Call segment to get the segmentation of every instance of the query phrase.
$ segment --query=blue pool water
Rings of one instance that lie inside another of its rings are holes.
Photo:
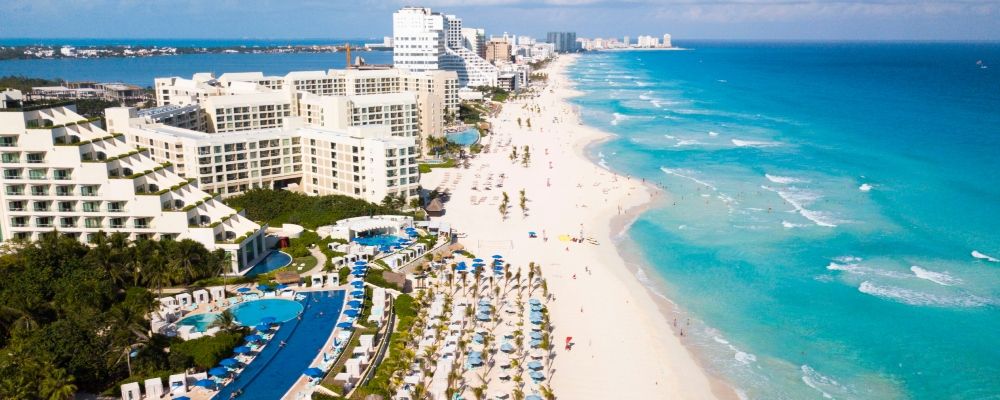
[[[398,244],[399,240],[403,238],[393,235],[384,234],[380,235],[377,235],[365,237],[357,237],[352,240],[359,244],[367,246],[389,246]]]
[[[261,320],[267,317],[271,317],[275,318],[277,322],[285,322],[294,318],[303,310],[303,306],[297,301],[282,299],[264,299],[242,303],[234,306],[231,310],[235,318],[241,325],[253,327],[259,324]]]
[[[214,313],[206,313],[191,316],[184,318],[176,324],[180,326],[194,326],[194,330],[197,332],[203,332],[210,328],[212,323],[218,318],[218,314]]]
[[[227,400],[236,390],[243,390],[240,400],[267,400],[280,399],[309,366],[315,356],[320,352],[333,329],[343,307],[345,295],[345,291],[303,292],[306,297],[301,302],[303,308],[303,319],[292,319],[282,324],[271,340],[271,344],[265,347],[234,381],[221,390],[213,399]],[[283,349],[276,344],[284,340],[286,344]]]
[[[640,216],[624,236],[622,254],[633,254],[660,291],[677,303],[692,325],[685,330],[685,340],[706,365],[752,399],[1000,399],[1000,264],[985,257],[1000,258],[1000,184],[1000,110],[1000,43],[718,43],[704,42],[687,45],[692,51],[584,54],[569,72],[584,95],[574,99],[586,123],[616,134],[614,139],[591,148],[592,156],[611,169],[667,187],[662,203]]]
[[[446,137],[448,141],[464,146],[469,146],[478,142],[480,138],[480,134],[477,128],[470,128],[463,131],[452,133],[447,134]]]
[[[273,251],[257,264],[252,267],[246,274],[246,276],[251,277],[266,273],[286,266],[290,264],[292,260],[291,256],[283,252],[277,251]]]

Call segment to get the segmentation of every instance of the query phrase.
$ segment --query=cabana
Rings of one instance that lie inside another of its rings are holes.
[[[180,307],[185,307],[189,306],[193,304],[193,301],[191,295],[187,293],[180,293],[175,296],[177,303]]]
[[[443,216],[445,208],[442,201],[438,198],[434,198],[425,208],[425,210],[429,216]]]
[[[159,399],[163,397],[164,393],[164,389],[163,384],[161,378],[156,377],[145,380],[144,385],[146,396],[146,398],[151,399]]]
[[[310,277],[311,285],[315,287],[320,286],[322,286],[324,282],[324,275],[320,274],[315,274],[308,277]]]
[[[289,285],[293,284],[297,284],[301,283],[301,276],[295,272],[287,271],[280,271],[275,276],[275,281],[281,284]]]
[[[185,374],[175,374],[169,376],[168,383],[170,394],[175,396],[182,395],[187,393],[187,383]]]
[[[133,382],[122,385],[121,388],[122,400],[142,400],[140,386],[138,382]]]
[[[340,285],[339,278],[339,274],[337,273],[328,273],[326,276],[326,281],[327,285],[333,286],[337,286]]]
[[[224,287],[220,286],[209,287],[208,289],[210,293],[212,300],[220,302],[226,299],[226,295]]]
[[[192,293],[195,304],[206,304],[210,302],[210,297],[208,291],[203,289],[198,289],[200,290],[196,290]]]

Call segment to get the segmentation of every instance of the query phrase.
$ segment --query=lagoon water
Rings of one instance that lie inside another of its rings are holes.
[[[153,78],[176,76],[189,78],[196,72],[214,72],[217,76],[227,72],[262,72],[266,75],[284,75],[291,71],[339,69],[346,65],[346,56],[344,52],[332,53],[250,54],[193,54],[131,58],[55,59],[9,60],[0,61],[0,76],[12,75],[73,81],[123,82],[143,86],[153,86]],[[370,64],[392,64],[392,53],[384,51],[352,52],[352,57],[360,56]]]
[[[626,52],[585,54],[569,73],[585,95],[576,99],[585,123],[613,132],[617,138],[591,149],[593,157],[608,168],[666,186],[671,199],[640,216],[619,243],[627,254],[635,254],[648,283],[678,304],[687,341],[709,369],[732,383],[744,397],[764,399],[885,399],[1000,398],[1000,262],[1000,219],[1000,44],[728,43],[689,43],[690,51]]]

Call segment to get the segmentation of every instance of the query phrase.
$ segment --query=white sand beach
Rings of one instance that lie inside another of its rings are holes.
[[[531,261],[542,265],[554,301],[549,302],[554,328],[556,351],[550,383],[558,397],[569,399],[609,398],[624,399],[702,399],[734,397],[730,389],[704,372],[674,333],[658,299],[642,285],[619,254],[613,242],[625,223],[652,201],[667,194],[651,189],[636,179],[616,175],[584,158],[585,147],[610,135],[583,125],[566,99],[576,95],[563,71],[577,56],[562,56],[548,66],[549,86],[537,98],[506,102],[501,113],[493,120],[495,133],[482,139],[487,150],[470,161],[468,168],[436,169],[422,177],[423,188],[447,190],[451,196],[441,219],[466,236],[460,239],[467,249],[481,257],[502,253],[510,264],[525,266]],[[505,191],[510,198],[509,214],[505,220],[498,209]],[[523,214],[519,204],[519,191],[524,189],[527,209]],[[528,145],[531,161],[525,167],[520,156]],[[572,350],[562,347],[566,337],[572,337]],[[517,162],[510,159],[513,148],[517,148]],[[571,237],[591,238],[580,242],[569,241]],[[537,232],[537,238],[529,238],[529,231]]]

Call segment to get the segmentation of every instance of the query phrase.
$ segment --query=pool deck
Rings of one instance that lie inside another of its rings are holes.
[[[210,398],[214,399],[227,400],[238,390],[243,390],[238,399],[279,399],[301,380],[302,372],[322,356],[322,350],[327,349],[339,329],[334,329],[346,301],[346,291],[341,289],[322,291],[301,291],[306,297],[303,301],[304,308],[301,319],[293,319],[281,325],[270,342],[234,380]],[[283,348],[278,344],[282,341],[287,342]],[[332,332],[327,337],[322,332]],[[258,376],[267,378],[258,380]]]

